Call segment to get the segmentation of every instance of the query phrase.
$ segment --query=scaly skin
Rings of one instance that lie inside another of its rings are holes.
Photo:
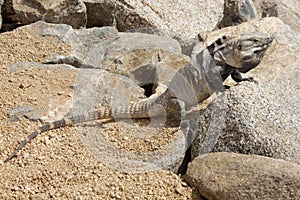
[[[185,115],[185,110],[201,102],[210,96],[214,92],[224,91],[223,81],[230,75],[237,82],[252,80],[249,78],[243,78],[239,72],[245,73],[254,68],[262,61],[265,52],[272,42],[274,38],[258,32],[244,34],[237,36],[221,37],[197,55],[194,64],[189,63],[180,69],[173,78],[167,90],[161,95],[157,99],[133,103],[127,106],[102,109],[90,112],[84,115],[75,116],[48,123],[42,126],[37,130],[30,134],[14,151],[4,162],[8,162],[32,139],[38,135],[49,130],[89,121],[110,118],[148,118],[163,115],[165,112],[168,116],[180,118]]]

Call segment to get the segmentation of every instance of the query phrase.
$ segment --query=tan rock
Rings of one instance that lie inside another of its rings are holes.
[[[190,0],[182,1],[171,1],[173,0],[162,1],[158,0],[154,1],[130,1],[126,0],[124,1],[116,1],[116,7],[115,14],[116,26],[120,31],[130,30],[142,32],[147,32],[165,35],[168,35],[179,40],[181,44],[183,53],[188,54],[190,53],[190,47],[193,43],[194,39],[199,32],[210,31],[214,30],[222,19],[223,14],[224,0],[212,1],[194,1]]]
[[[76,28],[85,27],[87,22],[86,9],[85,5],[79,0],[74,0],[70,1],[66,0],[60,1],[62,0],[54,0],[50,1],[44,0],[31,0],[27,1],[13,0],[9,0],[5,2],[5,8],[4,12],[5,14],[5,18],[13,22],[19,22],[23,24],[29,24],[40,20],[53,23],[61,23],[68,24]]]
[[[243,199],[297,199],[300,195],[300,177],[299,173],[300,169],[299,165],[280,160],[254,155],[247,155],[221,152],[219,153],[211,153],[196,158],[189,164],[187,173],[185,176],[185,180],[192,186],[199,190],[200,194],[209,200],[213,199],[218,200]]]
[[[289,25],[292,30],[299,32],[300,30],[300,22],[299,24],[300,19],[299,15],[300,11],[300,1],[290,0],[255,0],[253,1],[256,7],[258,14],[258,16],[263,17],[270,17],[274,16],[279,18],[288,25]]]

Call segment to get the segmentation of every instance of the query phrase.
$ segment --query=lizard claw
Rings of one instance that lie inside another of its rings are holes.
[[[246,77],[248,78],[243,78],[242,81],[247,81],[251,82],[258,83],[253,77]]]

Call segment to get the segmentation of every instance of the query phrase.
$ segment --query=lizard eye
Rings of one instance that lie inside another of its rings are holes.
[[[241,44],[240,46],[239,44],[237,47],[238,50],[241,50],[242,48]]]

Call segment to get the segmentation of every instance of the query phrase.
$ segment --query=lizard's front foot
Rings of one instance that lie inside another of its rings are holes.
[[[253,82],[257,84],[258,82],[252,77],[245,77],[247,78],[243,78],[242,81],[244,81]]]
[[[243,78],[242,81],[247,81],[251,82],[255,81],[253,77],[246,77],[248,78]]]

